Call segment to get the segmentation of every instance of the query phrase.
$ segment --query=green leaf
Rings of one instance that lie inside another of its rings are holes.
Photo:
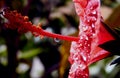
[[[109,64],[111,65],[115,64],[120,65],[120,57],[118,58],[111,62],[113,63]]]
[[[42,49],[40,48],[35,48],[37,49],[32,49],[28,51],[23,52],[17,57],[20,59],[28,59],[32,58],[37,55],[41,53],[42,53]]]

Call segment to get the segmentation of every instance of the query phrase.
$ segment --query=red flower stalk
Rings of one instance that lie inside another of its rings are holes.
[[[5,26],[8,28],[18,30],[18,32],[23,33],[30,31],[31,32],[36,36],[47,36],[55,38],[63,39],[64,40],[73,41],[71,47],[69,60],[72,65],[69,73],[69,77],[67,78],[87,78],[89,77],[89,73],[88,66],[94,62],[98,61],[98,60],[102,59],[110,54],[110,53],[106,51],[99,47],[99,45],[111,40],[112,40],[116,39],[111,35],[100,21],[101,20],[100,9],[100,0],[73,0],[74,4],[75,4],[75,8],[77,13],[80,18],[80,22],[79,29],[80,31],[78,37],[64,36],[47,32],[45,31],[40,27],[42,25],[37,25],[39,26],[32,25],[32,23],[28,21],[28,17],[27,16],[23,16],[15,11],[4,10],[4,14],[3,15],[8,21]]]
[[[4,25],[8,28],[11,29],[18,30],[18,32],[23,33],[25,33],[29,31],[33,33],[33,35],[38,36],[42,36],[40,37],[45,36],[46,36],[60,39],[70,41],[77,41],[80,39],[78,37],[66,36],[62,36],[62,35],[50,33],[42,29],[40,23],[38,26],[32,25],[31,21],[30,23],[27,16],[23,16],[19,13],[16,12],[18,11],[11,11],[7,9],[6,9],[2,12],[4,12],[3,16],[9,21]]]

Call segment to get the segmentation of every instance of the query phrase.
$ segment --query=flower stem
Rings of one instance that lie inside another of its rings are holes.
[[[18,11],[10,11],[6,9],[4,10],[5,14],[3,15],[8,21],[9,19],[9,23],[6,23],[6,27],[12,29],[17,29],[18,31],[19,32],[24,33],[29,31],[33,33],[33,35],[38,36],[43,35],[41,36],[46,36],[54,38],[57,38],[62,40],[73,41],[78,41],[79,39],[79,37],[64,36],[62,35],[51,33],[44,30],[40,27],[41,25],[36,26],[34,25],[30,22],[29,21],[27,16],[23,16],[19,13],[16,12]]]
[[[36,33],[39,35],[48,36],[48,37],[57,38],[62,40],[73,41],[78,41],[79,39],[79,37],[65,36],[58,34],[51,33],[46,31],[39,27],[34,26],[30,26],[33,28],[31,28],[31,32]],[[30,29],[29,28],[29,30],[30,30]]]

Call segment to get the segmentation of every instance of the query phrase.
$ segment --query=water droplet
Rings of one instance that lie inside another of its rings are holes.
[[[95,33],[93,33],[92,36],[95,36]]]
[[[90,23],[90,19],[85,20],[88,22],[86,23]]]
[[[90,6],[90,10],[93,10],[95,8],[91,7]]]
[[[80,37],[81,41],[83,38],[81,35]]]
[[[80,47],[84,45],[80,44]]]
[[[60,42],[60,39],[56,38],[54,38],[54,41],[58,43]]]
[[[89,40],[87,36],[85,39],[88,40]]]
[[[96,22],[97,20],[97,18],[96,17],[92,17],[92,22]]]
[[[76,61],[80,60],[76,57],[76,58],[73,59]]]
[[[95,10],[91,13],[94,15],[98,14],[97,13]]]
[[[96,25],[92,24],[92,28],[95,28],[95,26]]]
[[[88,47],[90,47],[90,44],[88,44]]]
[[[87,59],[84,55],[83,58],[85,62]]]
[[[88,26],[83,26],[83,31],[84,31],[88,30]]]

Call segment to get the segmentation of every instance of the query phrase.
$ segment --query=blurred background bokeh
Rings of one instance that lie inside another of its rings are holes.
[[[16,33],[18,32],[14,30],[6,29],[4,26],[4,20],[0,15],[0,78],[67,78],[70,66],[69,62],[68,61],[69,51],[71,42],[45,37],[42,40],[41,38],[37,36],[37,37],[33,36],[30,32],[28,32],[24,34]],[[28,16],[30,21],[35,25],[39,23],[41,23],[43,29],[49,32],[65,35],[77,36],[78,30],[78,24],[79,22],[78,17],[75,12],[74,6],[72,0],[0,0],[0,11],[4,8],[8,7],[12,10],[16,10],[20,13],[25,16]],[[108,58],[100,61],[91,65],[89,69],[90,69],[90,78],[120,78],[120,66],[110,65],[111,61],[119,57],[114,55],[114,56]],[[120,0],[101,0],[101,14],[105,21],[111,28],[120,27]]]

